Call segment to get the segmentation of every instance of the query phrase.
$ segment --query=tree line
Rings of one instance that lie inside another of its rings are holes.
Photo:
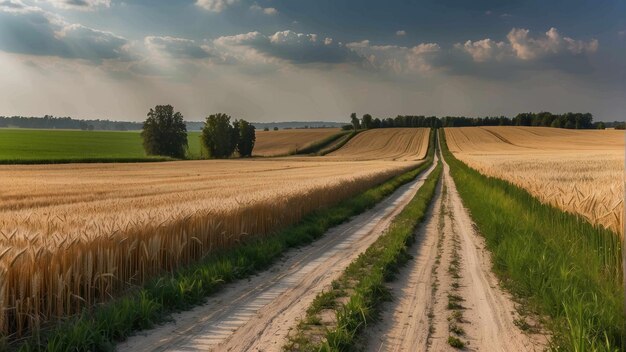
[[[219,113],[206,117],[200,138],[202,145],[208,153],[209,158],[228,158],[236,154],[241,157],[251,157],[256,140],[255,127],[244,119],[232,120],[230,115]],[[184,158],[188,147],[188,139],[186,125],[180,112],[175,112],[171,105],[157,105],[154,109],[150,109],[144,122],[141,134],[144,149],[148,155],[169,156],[175,158]]]
[[[435,116],[425,117],[426,116],[399,115],[394,118],[374,118],[369,114],[364,114],[360,120],[355,112],[350,115],[350,124],[342,127],[345,130],[351,130],[397,127],[460,127],[483,126],[535,126],[559,128],[574,129],[602,129],[607,128],[626,129],[626,123],[617,121],[613,122],[593,122],[593,117],[591,113],[574,113],[570,112],[562,114],[553,114],[549,112],[542,112],[538,113],[521,113],[512,118],[504,116],[490,117],[481,117],[447,116],[439,118]]]
[[[394,118],[374,118],[369,114],[364,114],[361,119],[358,118],[356,113],[351,113],[351,124],[342,126],[342,130],[346,130],[355,129],[353,130],[397,127],[440,127],[440,123],[438,118],[434,116],[427,117],[423,116],[405,115],[399,115]]]

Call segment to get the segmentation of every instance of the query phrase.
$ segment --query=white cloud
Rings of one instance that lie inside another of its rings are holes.
[[[550,28],[543,37],[533,38],[529,37],[529,30],[525,29],[519,29],[513,28],[507,36],[510,45],[517,58],[524,60],[530,60],[550,55],[568,52],[571,54],[594,53],[598,48],[598,41],[595,39],[585,42],[581,40],[577,40],[567,37],[562,37],[558,32],[556,28]]]
[[[164,37],[154,36],[149,36],[144,38],[144,44],[149,51],[156,54],[160,54],[171,58],[194,59],[201,59],[211,57],[210,51],[212,50],[207,46],[198,44],[193,40],[181,38],[165,36]]]
[[[47,2],[51,4],[55,7],[63,9],[72,9],[88,11],[89,10],[93,10],[98,7],[110,7],[111,3],[111,0],[36,0]]]
[[[233,5],[240,0],[197,0],[195,4],[200,7],[206,10],[213,12],[217,12],[217,13],[221,12],[228,7]]]
[[[278,14],[278,10],[275,8],[271,7],[263,8],[256,3],[250,6],[250,10],[256,12],[271,16],[276,15]]]
[[[392,45],[371,45],[370,40],[365,40],[358,42],[354,42],[346,44],[347,47],[366,59],[370,66],[376,69],[383,70],[387,70],[398,74],[403,73],[424,73],[430,71],[433,67],[431,63],[440,51],[440,45],[433,43],[423,43],[413,47],[408,47]]]
[[[405,30],[399,30],[394,33],[398,36],[405,36],[407,34]]]
[[[495,58],[497,60],[502,58],[504,53],[508,50],[507,44],[503,42],[497,42],[490,39],[484,39],[477,41],[473,42],[469,40],[462,45],[459,43],[455,44],[455,48],[463,50],[470,54],[475,62],[483,62],[488,61]]]
[[[475,62],[486,62],[492,60],[500,61],[508,59],[516,59],[524,61],[529,61],[541,59],[547,57],[566,54],[573,55],[588,54],[596,52],[598,48],[598,42],[595,38],[588,41],[578,40],[561,36],[556,28],[552,28],[542,35],[536,38],[531,37],[529,29],[521,29],[513,28],[507,35],[508,42],[499,42],[488,38],[476,41],[469,40],[462,44],[458,43],[454,45],[455,48],[463,51],[470,55]]]
[[[287,30],[276,32],[271,35],[265,35],[258,32],[252,32],[230,36],[221,37],[214,40],[214,44],[219,50],[227,52],[241,60],[251,62],[256,60],[262,63],[274,62],[281,60],[297,64],[311,64],[315,63],[336,64],[348,62],[361,61],[360,57],[350,50],[339,43],[335,44],[332,38],[319,39],[317,34],[311,33],[309,34]]]

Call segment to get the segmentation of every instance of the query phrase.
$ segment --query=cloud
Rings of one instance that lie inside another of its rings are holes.
[[[399,74],[404,73],[424,73],[434,69],[431,63],[435,60],[441,49],[439,45],[434,43],[423,43],[412,47],[408,47],[392,45],[371,45],[370,41],[366,40],[359,42],[354,42],[346,44],[347,47],[367,60],[371,68],[378,70],[389,71]]]
[[[218,13],[233,5],[240,0],[197,0],[195,4],[200,7],[204,9],[209,11]]]
[[[469,54],[475,62],[499,61],[508,60],[534,61],[556,56],[571,55],[591,54],[596,52],[598,48],[598,42],[595,38],[588,41],[578,40],[567,37],[563,37],[556,28],[551,28],[543,35],[535,38],[531,37],[529,29],[523,29],[513,28],[507,35],[508,42],[496,41],[488,38],[476,41],[469,40],[462,44],[458,43],[453,46],[455,48]]]
[[[492,59],[501,59],[503,54],[508,50],[507,44],[503,42],[496,42],[490,39],[482,39],[484,40],[475,41],[473,42],[469,40],[462,45],[459,43],[455,44],[455,48],[462,50],[468,53],[472,58],[476,62],[483,62],[488,61]]]
[[[99,7],[110,7],[111,3],[111,0],[37,0],[47,2],[51,4],[55,7],[63,9],[73,9],[86,11],[95,9]]]
[[[533,38],[529,37],[529,30],[525,29],[519,29],[513,28],[507,36],[510,45],[517,58],[524,60],[531,60],[542,57],[567,52],[576,55],[584,53],[592,53],[598,50],[598,42],[595,38],[587,42],[566,37],[562,37],[558,32],[556,28],[550,28],[543,37]]]
[[[252,32],[230,36],[221,37],[214,40],[214,44],[222,50],[241,53],[241,48],[248,49],[243,51],[248,61],[252,58],[260,59],[265,62],[269,59],[275,59],[284,60],[296,64],[327,63],[341,63],[358,61],[362,60],[354,52],[339,43],[335,43],[332,38],[327,38],[320,40],[316,34],[307,34],[299,33],[289,30],[276,32],[272,35],[264,35],[258,32]]]
[[[131,56],[128,50],[129,40],[112,33],[91,28],[78,24],[69,23],[57,16],[44,11],[38,7],[28,6],[19,1],[12,0],[0,2],[0,50],[15,53],[44,56],[54,56],[71,59],[83,59],[97,62],[108,59],[128,60]]]
[[[171,58],[194,59],[200,59],[207,58],[211,56],[209,47],[197,44],[194,40],[167,36],[163,37],[155,36],[149,36],[144,39],[144,44],[149,51],[156,54],[160,54]]]
[[[405,36],[407,34],[405,30],[399,30],[395,32],[396,36]]]
[[[264,8],[255,3],[256,4],[254,4],[250,6],[250,10],[256,12],[271,16],[279,14],[277,9],[272,7]]]

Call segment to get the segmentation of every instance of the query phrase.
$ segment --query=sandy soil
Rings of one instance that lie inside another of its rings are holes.
[[[465,349],[472,351],[540,351],[545,349],[547,337],[541,334],[528,334],[521,331],[514,322],[519,316],[510,295],[501,289],[495,276],[491,271],[490,257],[484,246],[484,241],[473,229],[473,223],[458,194],[447,164],[444,164],[444,179],[436,195],[428,219],[418,231],[418,242],[411,248],[414,259],[400,273],[398,279],[390,285],[395,299],[384,307],[381,322],[369,328],[367,344],[368,351],[449,351],[456,350],[448,344],[449,335],[456,337],[465,344]],[[460,296],[461,300],[450,301],[449,295]],[[464,330],[460,333],[450,332],[453,327]],[[455,258],[457,271],[451,270]],[[457,307],[449,307],[450,302],[457,303]]]
[[[378,238],[388,226],[390,222],[404,207],[423,183],[426,176],[432,171],[432,167],[417,180],[400,188],[391,196],[372,209],[331,230],[321,239],[302,249],[289,251],[282,262],[246,281],[242,281],[229,285],[205,304],[193,310],[175,315],[173,323],[163,325],[142,335],[135,336],[118,346],[118,351],[208,351],[212,350],[229,351],[279,351],[285,343],[287,334],[305,314],[306,310],[316,295],[331,284],[353,260]]]

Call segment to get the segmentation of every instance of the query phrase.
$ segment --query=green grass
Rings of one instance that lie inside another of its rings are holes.
[[[244,278],[254,273],[267,268],[278,259],[289,248],[305,245],[322,236],[327,230],[372,207],[395,191],[400,186],[414,180],[421,171],[421,167],[391,179],[335,206],[320,210],[306,216],[301,222],[267,237],[251,240],[235,248],[211,254],[195,264],[155,279],[140,288],[136,288],[126,295],[83,312],[80,316],[71,318],[20,344],[14,344],[11,348],[27,351],[108,351],[113,349],[116,342],[122,340],[137,330],[149,328],[155,324],[167,320],[172,312],[190,308],[205,302],[206,297],[221,289],[225,283]]]
[[[359,133],[364,131],[366,130],[358,130],[356,131],[352,131],[347,134],[347,137],[342,140],[338,143],[337,144],[325,149],[324,148],[320,148],[318,155],[326,155],[331,153],[341,148],[346,144]]]
[[[94,131],[60,130],[14,129],[0,128],[0,164],[83,162],[129,162],[170,160],[169,158],[146,156],[142,146],[142,142],[139,131]],[[188,136],[190,158],[200,158],[200,132],[190,132]]]
[[[297,150],[295,154],[314,154],[319,152],[330,145],[338,140],[343,137],[353,132],[345,131],[341,131],[337,133],[329,136],[321,140],[315,142],[299,150]]]
[[[317,296],[308,311],[308,318],[298,326],[298,330],[284,349],[290,350],[307,351],[347,351],[356,349],[356,345],[365,326],[378,317],[381,302],[390,299],[390,294],[384,282],[392,279],[397,271],[409,258],[407,249],[415,240],[415,228],[424,218],[431,202],[442,171],[442,166],[440,161],[437,166],[404,209],[395,217],[386,232],[381,236],[362,254],[346,268],[340,279],[335,282],[330,290]],[[315,317],[323,308],[335,310],[336,324],[328,329],[321,340],[311,335],[312,330],[306,324],[311,321],[316,321]],[[431,166],[433,158],[434,135],[431,135],[431,146],[427,161],[422,166],[422,171]],[[344,304],[331,303],[330,300],[345,296],[348,291],[348,301]]]
[[[554,334],[553,343],[555,349],[569,351],[616,351],[625,349],[624,316],[620,241],[618,235],[608,230],[592,225],[581,218],[540,202],[526,191],[508,182],[495,178],[484,176],[455,158],[448,150],[442,139],[443,153],[450,166],[458,191],[492,254],[494,270],[508,289],[530,309],[549,319],[547,326]]]

